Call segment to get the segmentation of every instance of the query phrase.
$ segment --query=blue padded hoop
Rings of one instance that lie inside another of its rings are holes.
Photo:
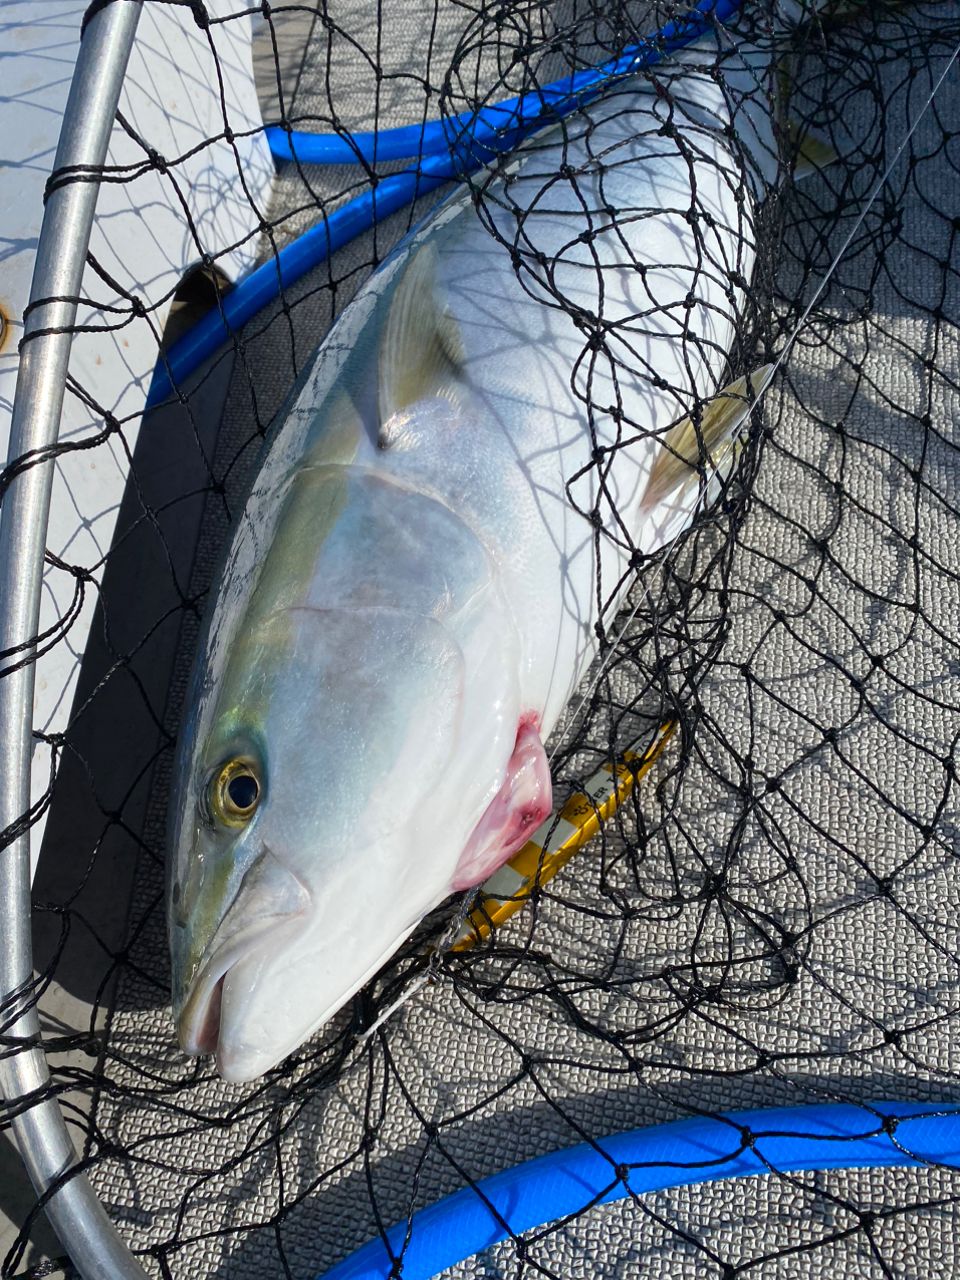
[[[673,1187],[762,1174],[864,1167],[960,1167],[960,1105],[883,1101],[860,1105],[828,1104],[733,1112],[720,1117],[696,1117],[609,1137],[593,1146],[585,1144],[549,1154],[495,1174],[428,1207],[365,1246],[324,1274],[321,1280],[425,1280],[492,1245],[548,1223],[624,1198]]]
[[[423,133],[437,153],[420,152],[426,157],[414,167],[379,179],[375,187],[341,206],[248,275],[158,360],[147,401],[148,407],[162,401],[264,307],[339,249],[396,211],[446,183],[478,170],[498,153],[511,151],[524,139],[598,96],[612,82],[660,60],[664,53],[691,43],[715,21],[724,21],[737,11],[740,0],[702,0],[685,20],[669,24],[615,61],[548,85],[541,95],[529,95],[484,110],[476,117],[458,117],[459,134],[452,140],[441,121],[379,133],[352,135],[357,146],[348,145],[348,159],[356,161],[366,146],[371,153],[377,136],[377,157],[384,161],[389,138],[401,157],[409,156],[413,129],[418,137]],[[307,143],[332,156],[331,147],[347,145],[340,136],[289,135],[283,130],[267,130],[273,148],[293,136],[296,158],[305,162]]]

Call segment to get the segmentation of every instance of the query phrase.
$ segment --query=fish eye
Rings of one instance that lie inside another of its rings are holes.
[[[212,816],[217,820],[229,826],[240,827],[247,823],[257,808],[261,795],[261,786],[255,765],[248,759],[235,759],[226,763],[212,779],[209,794],[209,805]]]

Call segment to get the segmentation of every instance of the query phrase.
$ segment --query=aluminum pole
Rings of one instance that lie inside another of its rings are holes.
[[[54,172],[79,166],[79,173],[49,193],[42,222],[20,361],[9,447],[9,460],[49,448],[57,442],[76,309],[99,188],[95,172],[104,162],[143,0],[116,0],[92,15],[83,35],[60,133]],[[23,664],[0,679],[0,831],[11,831],[30,809],[35,644],[39,618],[43,564],[54,462],[48,459],[26,466],[3,495],[0,513],[0,650],[10,654],[3,665]],[[12,1019],[0,1065],[0,1093],[13,1113],[16,1139],[33,1184],[42,1196],[78,1162],[57,1101],[48,1096],[49,1072],[41,1046],[37,1007],[31,1006]],[[84,1280],[145,1280],[145,1274],[122,1241],[85,1176],[76,1174],[52,1195],[44,1210]],[[0,986],[5,1007],[13,1011],[32,977],[29,831],[23,831],[0,852]],[[10,1036],[27,1044],[12,1046]]]

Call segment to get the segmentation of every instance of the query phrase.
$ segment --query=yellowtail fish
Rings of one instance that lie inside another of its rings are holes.
[[[754,268],[755,210],[778,165],[769,98],[770,58],[719,33],[691,48],[651,80],[623,82],[599,102],[525,146],[500,172],[486,175],[480,212],[466,191],[444,202],[371,277],[331,331],[263,457],[221,571],[182,729],[171,823],[169,911],[176,1016],[184,1052],[213,1055],[226,1080],[253,1080],[295,1050],[376,973],[424,915],[453,892],[479,884],[519,849],[551,810],[551,779],[543,746],[596,653],[598,619],[620,599],[637,560],[671,542],[722,488],[736,455],[735,443],[768,371],[732,382],[742,301]]]

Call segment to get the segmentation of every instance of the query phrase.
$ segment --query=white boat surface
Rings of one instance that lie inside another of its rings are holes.
[[[189,7],[145,4],[142,10],[107,156],[107,179],[101,185],[70,359],[70,378],[61,421],[60,442],[76,446],[110,431],[104,447],[65,451],[56,459],[40,620],[41,652],[37,660],[33,729],[44,735],[61,733],[67,724],[97,597],[95,588],[111,543],[164,326],[177,285],[210,254],[223,278],[233,281],[251,268],[275,168],[264,137],[252,66],[252,17],[198,27]],[[0,457],[7,455],[25,307],[28,301],[47,182],[50,177],[87,4],[81,0],[6,0],[0,18],[4,158],[0,162],[0,309],[5,317],[0,345]],[[31,797],[38,804],[50,785],[51,747],[39,737],[34,748]],[[31,867],[36,868],[45,817],[41,812],[31,832]],[[211,20],[235,12],[232,0],[205,0]],[[78,607],[78,579],[68,566],[80,566],[93,576]],[[96,406],[76,392],[78,386],[96,397]]]

